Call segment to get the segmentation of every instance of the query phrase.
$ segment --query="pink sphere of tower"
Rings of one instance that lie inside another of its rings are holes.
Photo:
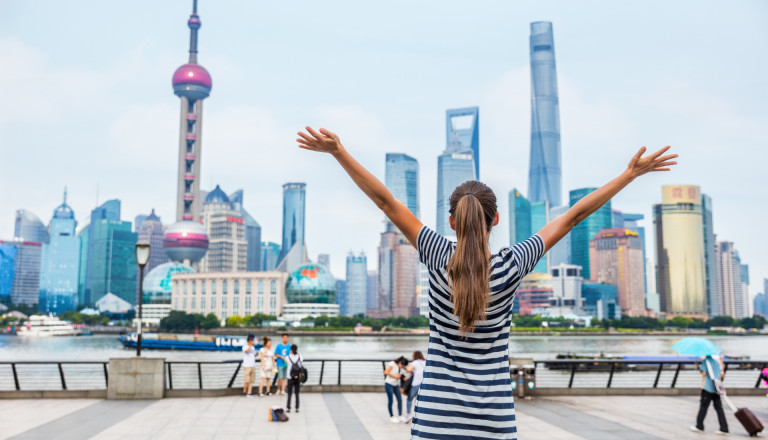
[[[163,243],[166,253],[172,261],[194,263],[199,261],[205,255],[209,245],[209,239],[204,226],[199,223],[191,221],[181,221],[172,225],[167,228],[163,238]]]
[[[198,64],[189,63],[181,66],[174,72],[172,79],[172,84],[175,94],[180,97],[184,96],[193,101],[208,98],[212,87],[212,80],[210,75],[204,67]]]

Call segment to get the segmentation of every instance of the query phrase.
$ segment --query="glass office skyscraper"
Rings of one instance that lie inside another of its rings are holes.
[[[529,180],[528,198],[532,203],[547,200],[552,207],[562,205],[561,192],[561,152],[559,118],[559,104],[552,23],[548,22],[531,22],[530,49],[531,73],[531,134]]]
[[[479,111],[477,107],[446,110],[446,149],[438,158],[437,212],[436,225],[437,233],[444,236],[455,237],[455,232],[449,227],[449,200],[450,196],[457,186],[469,180],[479,180]]]
[[[49,234],[47,229],[43,223],[36,215],[29,211],[22,209],[16,211],[14,234],[14,238],[18,240],[32,242],[43,243],[47,242],[49,238]]]
[[[706,292],[708,312],[708,316],[712,317],[721,315],[719,307],[718,294],[718,277],[716,247],[717,244],[713,226],[713,221],[712,200],[710,196],[702,193],[702,201],[701,201],[703,217],[704,249],[705,254]]]
[[[509,193],[509,227],[510,247],[525,240],[532,235],[531,220],[531,203],[514,187]]]
[[[277,266],[280,253],[280,245],[276,243],[272,242],[261,242],[261,261],[260,271],[269,271],[274,270]]]
[[[261,271],[261,228],[259,224],[245,209],[243,205],[243,190],[241,189],[231,194],[229,197],[234,209],[239,211],[243,218],[245,226],[245,236],[247,243],[247,256],[246,271]]]
[[[539,231],[545,226],[549,219],[549,203],[546,201],[537,202],[531,203],[531,235]],[[539,260],[534,268],[533,272],[545,273],[549,273],[548,261],[549,263],[549,253],[547,253]]]
[[[385,184],[395,198],[403,203],[418,219],[420,215],[419,206],[419,165],[416,159],[405,154],[397,153],[386,153],[386,160]]]
[[[290,271],[299,265],[307,263],[305,240],[306,183],[289,182],[283,185],[283,217],[282,240],[280,255],[278,259],[278,268],[286,271]],[[286,264],[282,263],[292,254]]]
[[[589,251],[589,243],[600,230],[612,228],[612,217],[611,202],[609,201],[571,230],[571,264],[582,266],[582,274],[584,279],[592,279],[590,270]],[[569,196],[570,205],[571,207],[588,194],[596,190],[596,188],[583,188],[570,191]]]
[[[23,304],[31,306],[38,304],[39,296],[40,268],[42,244],[38,242],[23,241],[18,238],[11,241],[0,241],[0,288],[0,294],[6,296],[6,291],[10,297],[10,302],[14,304]],[[8,291],[8,284],[11,285]]]
[[[346,260],[346,299],[345,308],[339,312],[347,316],[353,316],[366,313],[367,303],[368,280],[367,265],[367,258],[363,252],[357,257],[350,252]]]
[[[38,308],[41,312],[58,314],[77,309],[78,301],[78,285],[80,254],[80,238],[75,235],[76,223],[74,213],[71,208],[66,204],[66,192],[63,203],[56,208],[51,219],[49,232],[50,236],[49,242],[43,244],[42,249],[40,280],[40,292]]]

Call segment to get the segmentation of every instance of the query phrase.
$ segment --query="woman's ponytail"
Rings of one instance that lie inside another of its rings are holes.
[[[486,185],[476,181],[468,181],[458,187],[450,197],[450,213],[453,218],[457,239],[456,251],[448,263],[447,267],[452,287],[452,300],[454,304],[454,313],[458,317],[461,333],[469,333],[474,329],[478,320],[484,320],[490,289],[489,235],[496,213],[496,197]]]

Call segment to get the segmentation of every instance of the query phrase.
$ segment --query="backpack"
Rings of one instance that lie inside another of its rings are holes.
[[[292,365],[290,373],[290,378],[303,384],[307,381],[307,370],[303,367],[303,363],[299,357],[298,362],[294,364],[292,360]]]

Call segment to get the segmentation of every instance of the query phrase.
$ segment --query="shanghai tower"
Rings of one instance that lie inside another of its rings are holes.
[[[530,45],[531,73],[531,135],[528,198],[531,203],[548,201],[550,206],[562,206],[561,176],[562,178],[559,115],[559,104],[552,23],[548,22],[532,22],[531,26]]]

